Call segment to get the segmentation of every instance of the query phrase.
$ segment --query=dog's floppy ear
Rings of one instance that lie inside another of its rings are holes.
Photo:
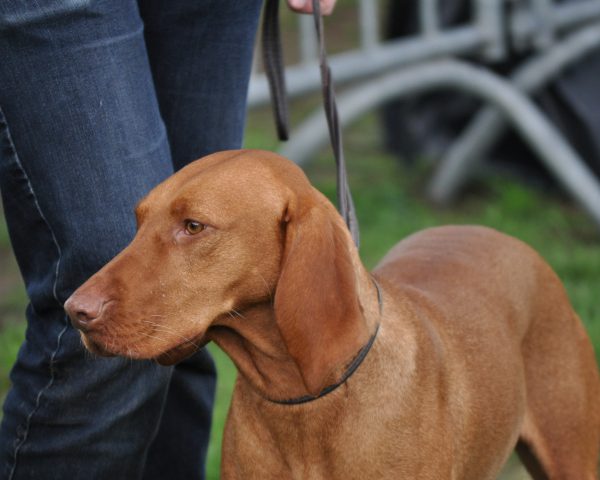
[[[306,387],[311,394],[316,395],[325,387],[334,368],[352,359],[369,335],[364,322],[357,292],[357,280],[350,251],[354,247],[342,221],[332,208],[317,204],[297,213],[289,206],[284,220],[285,232],[284,256],[274,302],[276,320],[286,347],[298,366]]]

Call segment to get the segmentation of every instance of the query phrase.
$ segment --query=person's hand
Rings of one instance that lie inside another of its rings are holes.
[[[290,9],[296,12],[301,13],[313,13],[312,0],[287,0],[288,5]],[[320,9],[322,14],[327,15],[331,14],[335,6],[336,0],[320,0]]]

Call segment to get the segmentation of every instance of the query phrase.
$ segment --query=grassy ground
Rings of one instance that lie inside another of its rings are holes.
[[[9,386],[8,375],[11,366],[14,362],[18,348],[24,335],[23,316],[26,300],[26,296],[15,261],[10,250],[8,236],[4,219],[0,217],[0,402],[2,402]]]
[[[559,195],[552,195],[533,190],[508,178],[493,176],[477,181],[454,208],[439,210],[429,204],[422,193],[430,172],[425,168],[407,170],[393,157],[382,151],[376,119],[369,116],[345,134],[350,175],[361,227],[362,240],[361,255],[366,265],[371,266],[399,239],[419,229],[440,224],[482,224],[494,227],[523,239],[539,250],[560,275],[595,344],[596,351],[600,353],[600,308],[594,292],[600,291],[600,236],[587,217]],[[8,387],[7,373],[13,362],[24,331],[22,316],[25,299],[14,262],[10,255],[5,228],[2,222],[0,232],[0,396],[4,395]],[[214,427],[208,462],[208,478],[218,479],[221,434],[236,370],[222,352],[211,347],[219,367],[218,400],[214,415]],[[246,147],[275,148],[269,112],[255,112],[250,117],[246,140]],[[316,186],[330,196],[334,193],[334,167],[329,151],[325,150],[306,170]],[[524,478],[518,469],[507,473],[505,478]]]

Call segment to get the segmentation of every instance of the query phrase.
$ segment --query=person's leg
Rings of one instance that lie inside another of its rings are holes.
[[[172,370],[148,362],[134,362],[122,359],[94,359],[82,347],[77,333],[70,326],[61,306],[70,293],[128,243],[134,232],[133,206],[149,189],[172,172],[169,150],[155,95],[136,1],[113,0],[80,2],[2,0],[0,6],[0,184],[9,231],[30,299],[26,338],[11,374],[13,385],[4,404],[4,414],[0,431],[0,479],[133,479],[141,477],[148,447],[157,430]]]
[[[141,14],[144,19],[146,42],[162,115],[167,128],[175,168],[179,169],[191,161],[213,152],[241,147],[245,117],[247,92],[255,34],[262,0],[248,0],[241,2],[234,0],[139,0]],[[204,389],[206,372],[212,372],[212,362],[206,352],[202,351],[175,367],[159,432],[150,449],[144,478],[148,480],[171,478],[197,478],[206,452],[210,419],[197,405],[212,403],[212,393]],[[169,459],[179,454],[192,455],[197,452],[198,464],[171,463]]]
[[[161,113],[167,128],[175,170],[180,168],[191,161],[216,151],[241,148],[245,118],[247,93],[254,43],[262,0],[173,0],[166,2],[159,0],[138,0],[145,25],[145,37]]]

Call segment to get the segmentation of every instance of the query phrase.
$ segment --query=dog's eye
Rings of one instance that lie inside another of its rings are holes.
[[[197,234],[201,232],[205,229],[205,225],[197,221],[187,219],[189,220],[185,220],[185,230],[187,234],[192,235],[193,235]]]

